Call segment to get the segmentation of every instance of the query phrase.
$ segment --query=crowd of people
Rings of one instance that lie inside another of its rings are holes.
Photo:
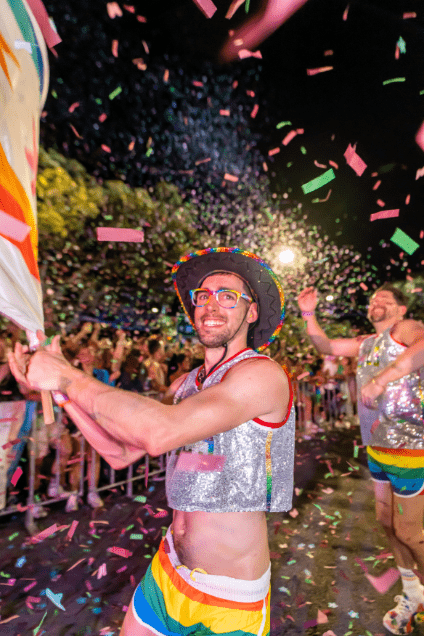
[[[176,379],[204,363],[204,347],[198,340],[180,336],[172,339],[160,333],[149,335],[126,331],[96,322],[84,322],[68,333],[63,329],[61,341],[62,351],[69,362],[102,382],[158,400],[163,400],[167,389]],[[332,427],[343,426],[349,427],[355,423],[356,403],[355,368],[351,359],[331,356],[310,356],[303,361],[284,355],[282,348],[272,347],[264,352],[289,371],[295,392],[298,434],[308,438],[318,431]],[[35,492],[42,492],[49,497],[66,496],[66,511],[71,512],[78,509],[78,497],[75,493],[81,490],[79,457],[81,434],[64,412],[58,419],[55,427],[45,426],[40,403],[38,407],[35,469]],[[17,383],[10,371],[6,353],[13,349],[17,341],[26,341],[25,333],[10,321],[0,332],[0,403],[22,400],[33,400],[40,402],[40,395]],[[89,485],[87,503],[94,508],[103,506],[103,501],[96,490],[108,468],[97,453],[86,442],[85,455],[87,464],[86,479]],[[36,517],[47,515],[46,509],[37,505],[33,510]],[[59,463],[52,459],[56,444],[59,444]],[[17,436],[14,431],[7,441]],[[12,504],[17,498],[12,496],[9,500]],[[47,487],[44,481],[45,476],[48,480]]]

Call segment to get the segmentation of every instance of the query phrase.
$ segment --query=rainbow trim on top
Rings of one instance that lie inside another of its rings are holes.
[[[193,258],[213,253],[238,253],[244,256],[251,258],[256,261],[267,270],[275,283],[279,293],[282,310],[279,323],[268,341],[256,349],[259,352],[267,348],[272,341],[276,338],[282,327],[285,316],[285,299],[282,287],[276,275],[267,263],[254,254],[240,248],[218,247],[205,249],[190,253],[182,257],[173,267],[171,273],[175,289],[181,304],[193,328],[196,328],[184,304],[177,286],[176,279],[178,268],[184,263]]]

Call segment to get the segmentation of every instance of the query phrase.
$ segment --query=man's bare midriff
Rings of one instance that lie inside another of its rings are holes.
[[[238,579],[253,580],[260,578],[268,569],[270,557],[269,553],[267,528],[265,512],[241,512],[211,513],[199,511],[193,512],[173,511],[173,538],[175,549],[181,563],[190,569],[201,568],[208,574],[227,576]]]

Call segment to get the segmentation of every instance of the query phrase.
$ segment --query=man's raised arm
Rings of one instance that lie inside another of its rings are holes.
[[[321,354],[340,356],[354,357],[358,355],[360,345],[362,338],[329,339],[318,323],[315,316],[315,311],[318,299],[316,290],[312,287],[308,287],[301,292],[298,297],[298,304],[302,312],[302,316],[306,323],[307,332],[311,340],[317,351]]]

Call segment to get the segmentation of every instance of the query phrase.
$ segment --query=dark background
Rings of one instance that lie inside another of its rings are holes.
[[[163,177],[179,185],[195,202],[206,190],[219,197],[224,172],[240,175],[239,193],[256,187],[266,161],[271,191],[285,197],[288,202],[301,203],[310,224],[317,224],[340,245],[349,245],[369,255],[382,274],[394,278],[421,271],[422,247],[411,256],[400,256],[401,250],[389,240],[397,226],[422,245],[423,178],[416,180],[416,171],[424,165],[424,154],[413,140],[424,117],[424,64],[424,13],[420,1],[378,0],[349,2],[347,21],[342,20],[348,2],[335,0],[311,0],[259,47],[263,60],[252,58],[224,65],[219,62],[219,50],[229,31],[247,18],[243,5],[231,20],[224,19],[230,0],[216,0],[218,11],[209,21],[190,0],[140,0],[121,7],[123,16],[109,19],[105,2],[72,1],[46,4],[64,42],[56,47],[59,57],[52,60],[50,93],[42,120],[42,142],[80,160],[98,178],[122,178],[132,185],[148,185]],[[337,162],[336,180],[309,195],[304,195],[300,186],[324,172],[314,161],[330,168],[329,160]],[[347,165],[343,154],[350,142],[368,167],[361,178]],[[369,222],[371,213],[400,207],[400,218]],[[293,128],[305,129],[286,147],[281,145],[282,138]],[[332,65],[334,70],[309,77],[305,69]],[[406,52],[396,61],[394,52],[400,36],[406,44]],[[383,81],[402,76],[406,80],[383,86]],[[327,195],[329,188],[333,190],[327,203],[312,202]],[[118,57],[112,56],[112,40],[118,40]],[[140,71],[132,60],[142,58],[146,68]],[[123,90],[114,100],[108,97],[118,85]],[[278,145],[282,151],[271,158],[267,152]],[[402,13],[415,11],[418,17],[405,20]],[[195,162],[211,155],[212,161],[196,166]],[[230,118],[218,115],[222,108],[231,110]],[[249,117],[255,103],[259,105],[257,117]],[[261,5],[252,0],[249,15]],[[169,72],[169,82],[162,81],[166,68]],[[378,190],[371,189],[379,178],[382,182]],[[280,121],[293,123],[277,130]],[[104,123],[97,120],[102,113],[108,114]],[[80,103],[71,114],[68,109],[76,102]],[[153,153],[145,155],[151,145]]]

